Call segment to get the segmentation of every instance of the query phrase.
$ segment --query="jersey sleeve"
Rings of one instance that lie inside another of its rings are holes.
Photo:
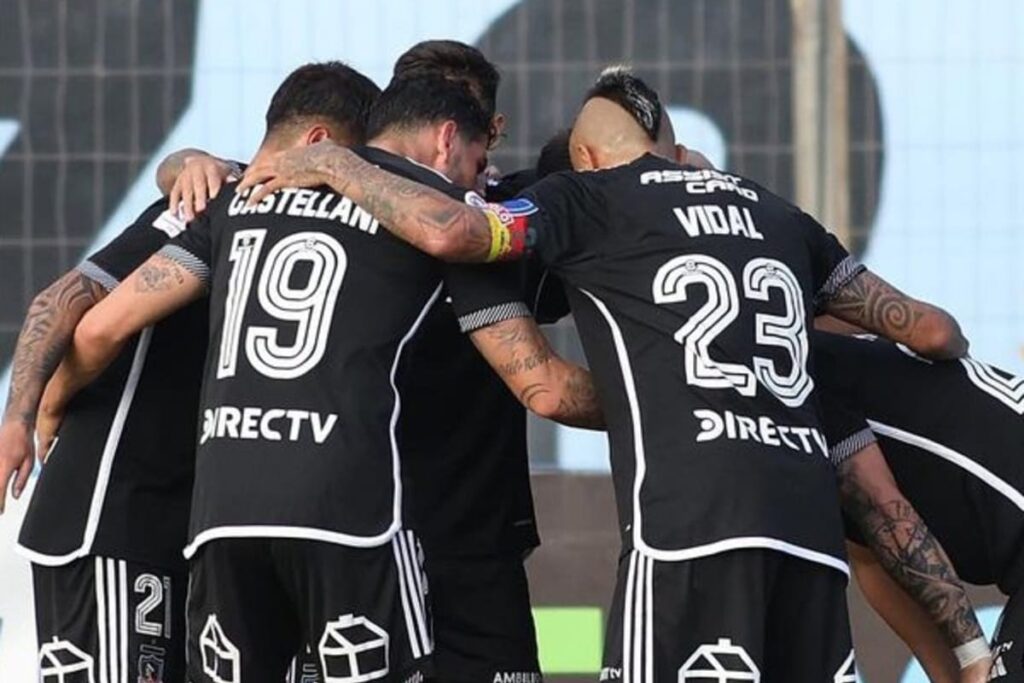
[[[211,276],[212,252],[212,244],[211,223],[207,213],[203,213],[190,223],[187,230],[163,246],[158,253],[162,256],[174,262],[197,277],[208,288]]]
[[[798,219],[804,227],[812,255],[812,272],[815,290],[814,300],[816,308],[820,311],[834,296],[865,269],[846,249],[833,234],[829,232],[813,218],[804,212],[795,209],[798,213]]]
[[[838,393],[826,389],[820,389],[818,394],[822,417],[822,423],[829,448],[829,458],[835,467],[846,460],[877,441],[862,411],[849,402],[840,397]]]
[[[453,264],[448,266],[445,275],[445,283],[462,332],[469,333],[507,320],[531,316],[530,309],[522,299],[521,271],[516,263],[505,263],[493,265],[479,265]]]
[[[600,197],[573,173],[564,172],[550,175],[526,190],[517,198],[497,205],[508,214],[505,219],[511,226],[513,250],[517,245],[515,241],[521,237],[523,250],[537,256],[545,265],[557,267],[586,254],[589,239],[603,223]],[[586,223],[590,229],[587,233],[577,227]]]
[[[109,291],[115,287],[170,239],[184,230],[184,223],[168,210],[166,200],[161,199],[148,207],[135,221],[104,247],[89,256],[77,267],[78,271],[98,283]]]

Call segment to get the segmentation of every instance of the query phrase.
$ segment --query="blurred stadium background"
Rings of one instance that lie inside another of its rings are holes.
[[[424,38],[449,37],[476,44],[501,66],[504,80],[498,106],[510,117],[509,137],[494,159],[504,171],[532,164],[540,144],[569,122],[585,87],[604,64],[628,62],[659,88],[683,143],[703,151],[718,165],[747,175],[794,200],[829,224],[868,264],[905,289],[949,307],[964,323],[977,357],[1024,372],[1024,182],[1016,169],[1024,146],[1024,3],[1006,0],[666,0],[216,0],[0,0],[0,368],[6,367],[26,307],[33,294],[118,231],[154,196],[153,172],[161,156],[183,145],[246,160],[259,141],[266,102],[282,76],[304,61],[341,58],[384,85],[396,55]],[[551,675],[592,680],[599,666],[601,618],[615,559],[615,534],[603,438],[534,423],[531,438],[544,545],[532,562],[544,664]],[[27,566],[9,550],[25,503],[0,520],[0,681],[33,680],[34,640]],[[855,609],[861,678],[871,683],[925,681],[904,650],[859,606]],[[551,331],[562,350],[579,355],[571,323]],[[980,593],[979,604],[996,604],[995,595]]]

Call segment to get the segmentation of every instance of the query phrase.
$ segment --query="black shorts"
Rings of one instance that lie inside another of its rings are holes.
[[[991,646],[993,662],[989,680],[1011,683],[1024,680],[1024,589],[1019,589],[1010,598],[1003,611]]]
[[[418,545],[411,532],[403,531],[384,547],[358,548],[302,539],[246,538],[215,539],[203,545],[192,559],[188,614],[188,671],[191,683],[282,683],[307,643],[311,646],[317,676],[328,683],[353,683],[365,681],[419,681],[429,676],[432,646],[426,591]]]
[[[522,683],[539,683],[542,679],[538,660],[536,634],[531,610],[528,583],[522,558],[518,555],[498,556],[435,558],[427,555],[425,567],[430,586],[434,620],[435,652],[435,668],[438,680],[444,683],[491,683],[496,680],[512,680]]]
[[[113,683],[182,683],[185,679],[185,628],[184,609],[187,580],[184,566],[169,570],[130,561],[92,556],[55,567],[32,564],[41,681]]]
[[[761,681],[769,683],[852,683],[856,681],[845,593],[847,577],[835,569],[771,550],[742,549],[686,561],[658,562],[634,550],[622,558],[606,636],[605,659],[600,680],[621,680],[625,683],[652,683],[656,681]]]
[[[445,558],[432,558],[428,555],[425,563],[433,621],[434,647],[434,669],[437,680],[443,683],[492,683],[496,680],[512,680],[522,683],[540,683],[541,677],[527,578],[522,559],[519,555]],[[292,683],[321,683],[315,671],[314,654],[308,653],[296,661],[289,679]]]

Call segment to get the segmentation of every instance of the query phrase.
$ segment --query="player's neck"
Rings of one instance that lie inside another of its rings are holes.
[[[385,134],[368,141],[368,146],[378,148],[396,155],[405,157],[425,166],[434,168],[433,161],[432,147],[429,142],[425,144],[421,137],[415,135]]]

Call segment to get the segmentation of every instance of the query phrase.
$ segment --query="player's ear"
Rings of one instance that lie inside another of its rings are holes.
[[[677,163],[682,165],[688,163],[688,157],[689,151],[684,145],[677,143],[674,147],[674,159]]]
[[[446,120],[438,129],[436,154],[441,161],[447,161],[452,155],[458,132],[458,125],[452,120]]]
[[[322,141],[332,139],[331,132],[328,127],[319,124],[313,126],[307,130],[304,141],[306,145],[312,145]]]
[[[570,156],[574,170],[579,171],[592,171],[599,167],[595,153],[585,144],[576,142],[570,146]]]

